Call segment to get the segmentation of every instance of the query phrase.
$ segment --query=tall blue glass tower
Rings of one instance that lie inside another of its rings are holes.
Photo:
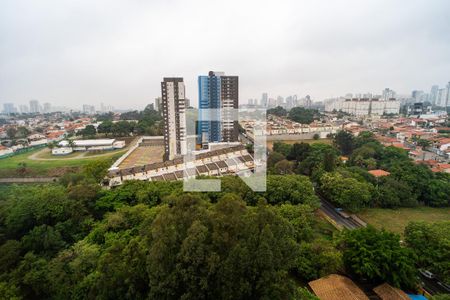
[[[203,109],[221,109],[221,78],[212,72],[209,72],[209,76],[199,76],[198,80],[199,90],[199,112]],[[221,125],[219,121],[202,120],[201,112],[199,116],[198,137],[199,144],[206,145],[210,142],[217,142],[221,141]],[[216,116],[209,114],[210,119],[215,118],[220,121],[219,111],[218,110]]]
[[[208,143],[215,142],[232,142],[238,140],[238,134],[237,123],[233,120],[226,120],[226,116],[221,115],[220,109],[225,108],[238,108],[238,76],[226,76],[221,72],[216,72],[210,71],[208,76],[198,76],[199,100],[199,120],[197,130],[198,140],[198,144],[201,144],[203,148],[208,148]],[[204,109],[215,109],[212,113],[210,110],[209,119],[201,118],[206,115]]]

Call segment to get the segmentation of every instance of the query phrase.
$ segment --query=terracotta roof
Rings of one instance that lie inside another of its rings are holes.
[[[57,131],[55,132],[51,132],[47,134],[47,138],[51,138],[50,139],[59,137],[65,133],[64,131]]]
[[[445,172],[446,170],[450,170],[450,164],[440,163],[441,164],[437,164],[434,168],[430,169],[434,172]]]
[[[375,170],[371,170],[367,172],[373,175],[373,176],[378,177],[386,176],[390,175],[390,173],[386,171],[379,169]]]
[[[441,145],[450,143],[450,138],[441,138],[437,139],[438,143]]]
[[[401,290],[397,288],[395,288],[390,285],[386,283],[383,284],[378,286],[373,289],[374,292],[383,300],[410,300],[410,299],[406,293]]]
[[[432,166],[430,165],[435,165],[439,163],[437,160],[436,160],[428,159],[430,160],[426,160],[420,161],[423,163]]]
[[[332,274],[325,277],[312,281],[308,283],[311,288],[316,295],[322,300],[344,300],[342,299],[351,300],[370,300],[364,293],[353,281],[346,277],[340,275]]]
[[[401,143],[393,143],[392,146],[398,148],[400,148],[405,150],[409,150],[411,149],[405,146]]]

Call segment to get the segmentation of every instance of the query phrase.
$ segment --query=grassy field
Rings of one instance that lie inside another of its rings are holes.
[[[93,160],[114,160],[121,156],[126,150],[113,151],[106,153],[99,157],[79,157],[74,158],[74,156],[80,154],[72,154],[68,156],[52,157],[46,151],[40,152],[42,148],[37,150],[2,159],[0,159],[0,178],[11,177],[22,177],[51,176],[56,176],[61,175],[66,171],[75,169],[84,165]],[[26,173],[23,175],[18,172],[18,167],[19,163],[26,163]],[[35,156],[42,160],[34,160],[29,157],[39,152],[41,153]]]
[[[402,208],[394,210],[392,209],[380,209],[376,208],[372,209],[368,209],[358,214],[359,217],[368,223],[371,224],[377,228],[383,228],[396,233],[403,234],[404,229],[410,221],[416,221],[434,222],[441,221],[450,221],[450,208],[437,208],[425,207],[410,208]]]
[[[332,143],[332,139],[320,139],[316,140],[312,139],[301,139],[297,140],[289,140],[271,141],[267,141],[267,145],[268,149],[272,150],[273,144],[276,142],[280,142],[284,143],[289,144],[301,143],[302,142],[310,144],[319,143],[330,144]]]

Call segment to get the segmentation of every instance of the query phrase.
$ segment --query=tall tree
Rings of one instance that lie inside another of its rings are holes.
[[[419,266],[429,270],[435,274],[443,281],[450,285],[450,221],[446,222],[440,222],[429,224],[422,222],[411,222],[405,229],[405,240],[409,248],[417,254]]]
[[[353,212],[357,212],[362,208],[368,205],[371,199],[371,193],[373,188],[371,184],[352,178],[346,178],[339,173],[334,172],[332,173],[325,173],[320,179],[320,189],[324,196],[330,201]]]
[[[280,106],[276,106],[278,107],[272,108],[267,110],[267,114],[279,116],[285,116],[287,115],[287,111],[282,107]]]
[[[385,281],[396,287],[411,289],[416,289],[416,277],[417,271],[415,267],[416,255],[409,249],[400,245],[400,237],[393,233],[382,230],[378,230],[371,226],[344,232],[339,245],[343,252],[343,258],[344,264],[348,271],[363,279],[369,280],[373,282],[381,282]]]
[[[353,135],[349,132],[345,130],[341,130],[336,134],[334,138],[333,143],[341,152],[344,155],[348,155],[352,152],[354,147],[353,142],[354,144],[354,139]]]
[[[317,120],[319,115],[317,110],[302,108],[304,107],[294,107],[289,111],[288,118],[296,122],[303,124],[308,124],[312,123],[316,118]]]

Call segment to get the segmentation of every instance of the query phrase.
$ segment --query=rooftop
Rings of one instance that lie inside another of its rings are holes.
[[[373,290],[381,299],[382,300],[410,300],[410,299],[406,293],[399,289],[393,287],[387,283],[378,286],[373,289]]]
[[[80,147],[87,146],[94,146],[111,145],[114,143],[115,139],[92,139],[88,140],[73,140],[74,146],[82,146]],[[65,140],[59,143],[59,145],[64,147],[69,145],[69,142]]]
[[[379,169],[375,169],[377,170],[371,170],[367,172],[373,175],[373,176],[378,177],[386,176],[390,175],[390,173],[386,171]]]
[[[353,281],[346,277],[340,275],[332,274],[310,282],[309,281],[309,285],[312,289],[315,294],[322,300],[341,300],[345,299],[352,300],[370,300],[364,293]]]

